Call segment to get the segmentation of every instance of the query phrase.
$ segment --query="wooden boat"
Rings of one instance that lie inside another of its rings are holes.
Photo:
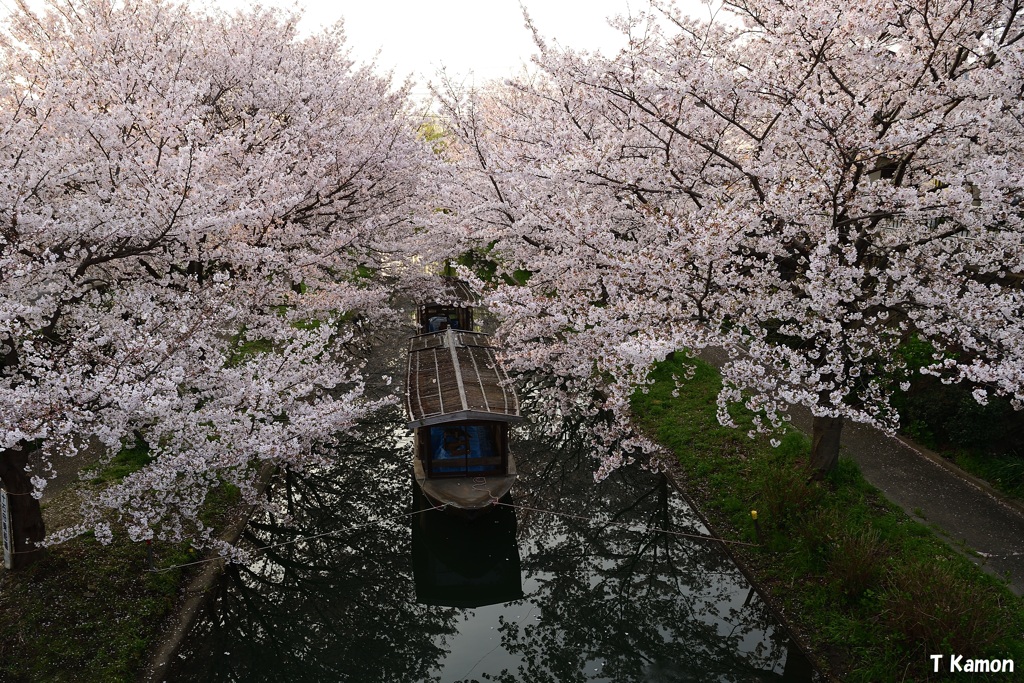
[[[406,396],[409,427],[414,433],[414,476],[424,495],[435,504],[466,512],[482,511],[509,492],[516,478],[515,462],[509,450],[509,424],[522,420],[518,399],[496,357],[488,335],[446,325],[441,329],[412,337],[409,344]]]

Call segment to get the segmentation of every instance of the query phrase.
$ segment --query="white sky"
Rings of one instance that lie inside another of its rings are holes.
[[[394,70],[396,82],[410,75],[419,83],[413,94],[423,94],[426,81],[433,80],[442,65],[455,79],[466,79],[466,85],[516,75],[535,51],[532,36],[525,26],[519,0],[259,0],[265,6],[300,9],[305,13],[301,29],[308,33],[343,19],[349,46],[356,61],[369,62],[376,56],[380,72]],[[614,54],[625,42],[625,37],[608,25],[607,17],[648,10],[650,0],[522,0],[544,39],[570,48]],[[197,8],[219,7],[228,11],[257,5],[256,0],[183,0]],[[694,15],[707,17],[710,10],[701,0],[677,0],[679,6]],[[13,0],[0,0],[0,16],[15,4]],[[41,6],[45,0],[27,0],[31,6]]]
[[[263,0],[264,6],[299,7],[305,10],[303,29],[310,31],[343,18],[349,45],[358,61],[370,61],[379,50],[378,64],[384,70],[394,68],[397,81],[410,74],[421,84],[433,78],[440,67],[445,66],[451,75],[463,77],[472,72],[476,83],[517,73],[535,51],[532,37],[525,27],[519,0],[297,0]],[[649,0],[523,0],[524,4],[545,39],[569,47],[613,54],[624,41],[623,36],[608,25],[606,17],[647,9]],[[250,5],[249,0],[210,0],[211,4],[227,9]],[[700,13],[709,11],[697,0],[682,0],[680,4]]]

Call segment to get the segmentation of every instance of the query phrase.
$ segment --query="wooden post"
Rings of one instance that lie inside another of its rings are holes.
[[[45,530],[39,500],[32,495],[34,487],[26,470],[29,460],[29,449],[24,447],[20,450],[9,449],[0,451],[0,483],[7,493],[7,519],[11,542],[11,568],[16,570],[25,567],[42,558],[44,549],[38,545],[45,538]]]
[[[0,487],[0,535],[2,535],[3,561],[4,568],[9,570],[12,569],[12,556],[13,544],[11,530],[9,509],[7,493],[6,489]]]

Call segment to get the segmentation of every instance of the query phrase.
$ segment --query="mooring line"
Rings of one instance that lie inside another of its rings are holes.
[[[490,504],[495,505],[499,503],[499,499],[494,494],[487,485],[487,478],[484,476],[474,477],[474,483],[472,487],[473,490],[483,492],[488,494]]]
[[[258,547],[249,552],[257,553],[266,550],[285,546],[301,542],[357,530],[409,517],[436,510],[442,510],[449,505],[443,504],[420,510],[378,520],[318,534],[292,539],[278,543]],[[145,570],[154,573],[164,573],[176,569],[227,559],[227,554],[213,557],[158,569],[149,569]]]
[[[759,547],[757,543],[752,543],[725,539],[705,534],[698,534],[648,527],[642,531],[661,533],[688,538],[703,540],[715,541],[723,544]],[[509,507],[534,512],[570,518],[587,522],[594,522],[593,518],[560,511],[550,510],[492,500],[492,505]],[[622,527],[632,531],[637,531],[634,525],[624,522],[609,521],[605,525]]]
[[[420,510],[327,532],[258,547],[250,551],[256,553],[271,549],[370,527],[393,521],[447,508],[447,503]],[[713,541],[724,544],[751,547],[758,547],[759,544],[718,538],[710,535],[647,527],[643,529],[637,529],[635,524],[625,522],[607,521],[604,526],[615,526],[631,531],[653,532],[697,540]],[[566,512],[502,502],[494,497],[487,488],[483,489],[491,495],[490,505],[500,506],[532,512],[573,519],[593,524],[594,518]],[[228,555],[220,555],[213,557],[157,569],[145,570],[154,573],[164,573],[176,569],[227,559]]]

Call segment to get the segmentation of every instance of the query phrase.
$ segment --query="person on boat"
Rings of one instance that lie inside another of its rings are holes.
[[[434,460],[467,457],[469,446],[466,433],[462,428],[456,427],[445,427],[442,432],[440,442],[434,456]]]
[[[443,330],[448,327],[448,316],[436,315],[428,319],[428,328],[429,332],[435,332]]]

